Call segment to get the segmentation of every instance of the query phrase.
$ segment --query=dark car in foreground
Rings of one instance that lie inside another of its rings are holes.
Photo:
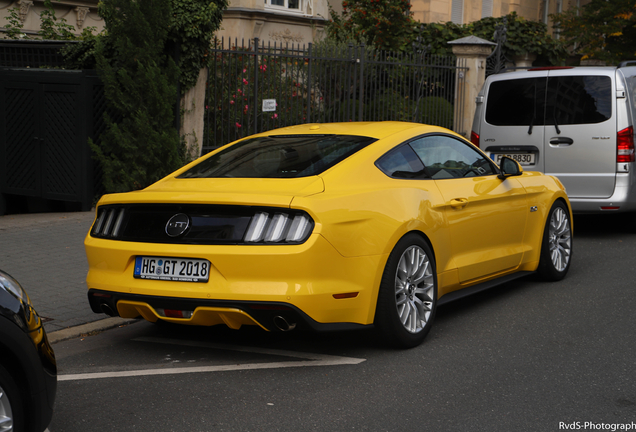
[[[34,309],[28,296],[19,283],[8,274],[0,271],[0,432],[40,432],[46,429],[51,420],[57,385],[57,370],[54,352],[49,342],[40,317]]]

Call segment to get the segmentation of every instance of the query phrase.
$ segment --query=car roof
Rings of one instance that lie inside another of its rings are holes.
[[[317,123],[298,125],[278,129],[258,134],[258,136],[309,134],[331,134],[354,135],[365,136],[378,139],[382,139],[397,133],[403,132],[412,129],[422,128],[421,133],[447,131],[446,129],[436,126],[405,122],[390,121],[384,122],[352,122],[330,123]]]

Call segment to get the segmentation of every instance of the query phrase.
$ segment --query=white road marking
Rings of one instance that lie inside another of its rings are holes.
[[[91,373],[58,375],[58,381],[66,381],[126,377],[194,373],[215,372],[298,367],[350,365],[357,364],[365,361],[365,359],[299,352],[284,350],[235,346],[231,345],[169,339],[143,337],[135,339],[135,341],[199,347],[278,356],[305,359],[302,361],[237,364],[227,365],[193,367],[175,368],[167,368]]]

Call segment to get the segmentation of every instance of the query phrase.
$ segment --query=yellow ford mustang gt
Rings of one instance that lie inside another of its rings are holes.
[[[236,330],[243,325],[257,325],[268,331],[353,329],[374,325],[387,340],[403,348],[420,344],[432,325],[437,305],[537,271],[546,280],[561,280],[570,268],[572,249],[572,216],[566,192],[558,179],[535,172],[523,172],[518,162],[503,157],[500,167],[464,138],[444,128],[412,123],[384,122],[376,123],[307,124],[270,131],[236,141],[198,159],[142,191],[104,196],[98,203],[95,221],[85,241],[89,267],[87,279],[89,302],[94,312],[196,325],[224,324]]]

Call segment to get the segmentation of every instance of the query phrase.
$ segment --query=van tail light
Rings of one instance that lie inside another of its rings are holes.
[[[471,143],[477,147],[480,147],[480,142],[479,144],[480,138],[480,136],[476,133],[473,131],[471,131]]]
[[[617,137],[617,163],[634,162],[635,160],[634,133],[633,125],[618,132]]]

